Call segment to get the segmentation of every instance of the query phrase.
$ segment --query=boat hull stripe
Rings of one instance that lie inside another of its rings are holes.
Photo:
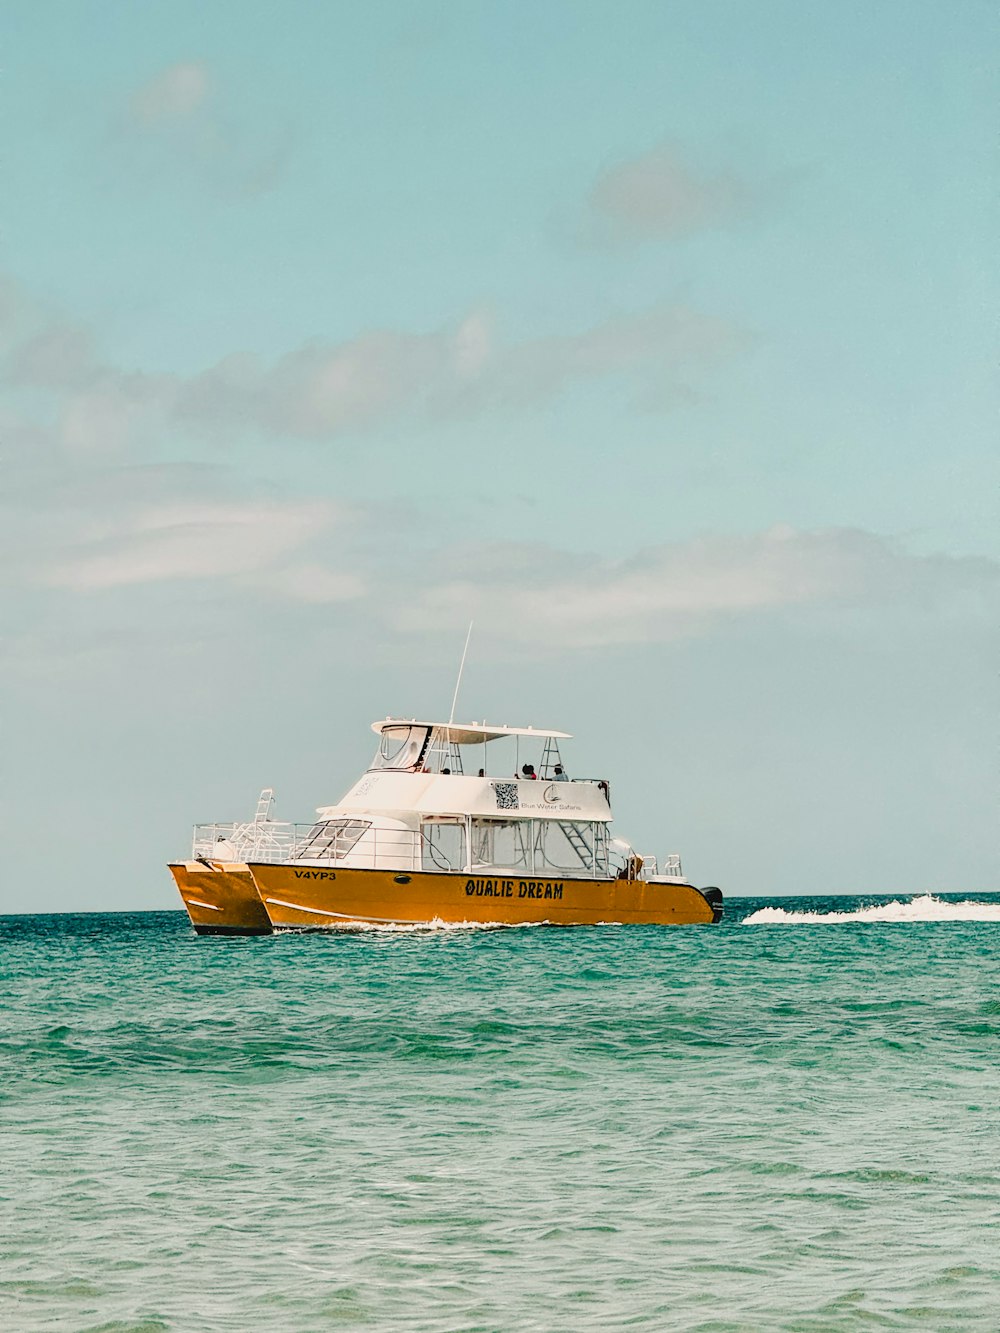
[[[385,924],[424,925],[428,923],[426,919],[416,920],[394,917],[361,916],[330,911],[313,907],[307,907],[300,904],[268,897],[263,900],[266,904],[270,904],[309,914],[349,921],[359,922],[370,922]]]

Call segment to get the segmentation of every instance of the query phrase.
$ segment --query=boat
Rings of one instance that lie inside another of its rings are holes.
[[[274,800],[273,788],[265,788],[260,794],[253,819],[245,822],[203,824],[195,826],[190,860],[168,865],[194,930],[201,935],[248,935],[271,934],[272,926],[260,900],[246,861],[250,857],[261,860],[271,857],[282,859],[294,853],[297,828],[291,823],[274,821],[271,817]]]
[[[371,725],[379,740],[373,762],[337,805],[318,808],[318,819],[286,856],[258,856],[241,848],[260,908],[273,930],[303,931],[452,924],[488,925],[707,924],[721,920],[724,902],[717,887],[698,889],[683,875],[679,856],[668,857],[663,866],[611,835],[611,788],[607,779],[571,776],[562,761],[559,744],[572,738],[563,731],[471,723],[427,722],[388,717]]]

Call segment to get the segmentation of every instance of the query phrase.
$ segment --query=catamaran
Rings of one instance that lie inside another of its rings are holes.
[[[697,924],[721,920],[723,894],[715,887],[698,889],[683,875],[679,855],[668,856],[662,867],[611,834],[611,790],[607,779],[570,776],[558,747],[571,736],[557,730],[388,718],[371,724],[379,739],[373,762],[337,805],[318,808],[316,822],[306,829],[273,823],[264,815],[249,825],[213,825],[196,829],[193,861],[171,867],[195,929],[201,933],[261,933],[271,929],[306,931],[443,924],[498,925]]]

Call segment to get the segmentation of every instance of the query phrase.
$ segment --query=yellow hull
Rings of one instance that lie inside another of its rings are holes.
[[[722,912],[691,885],[649,883],[639,880],[536,879],[428,872],[397,873],[391,870],[327,869],[286,864],[251,864],[249,868],[260,900],[272,926],[283,929],[329,929],[388,924],[424,925],[433,923],[594,925],[599,924],[706,924],[718,919]]]
[[[248,868],[241,863],[211,862],[185,862],[169,866],[195,931],[200,934],[269,934],[273,928],[261,903]]]

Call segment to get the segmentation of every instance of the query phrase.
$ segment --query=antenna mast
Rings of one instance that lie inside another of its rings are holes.
[[[455,688],[451,708],[449,719],[449,726],[454,720],[455,714],[460,687],[464,670],[472,630],[474,621],[470,620]]]

